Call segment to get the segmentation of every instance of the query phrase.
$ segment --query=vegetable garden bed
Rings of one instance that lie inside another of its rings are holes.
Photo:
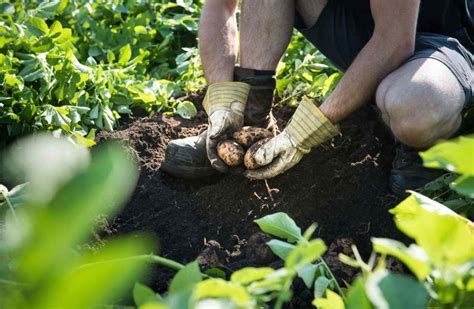
[[[342,125],[343,136],[324,147],[317,148],[289,173],[268,181],[250,181],[239,176],[227,175],[194,181],[173,178],[159,170],[167,143],[172,139],[195,135],[205,129],[205,114],[201,111],[194,120],[165,116],[131,118],[114,132],[102,132],[97,137],[98,143],[112,139],[127,140],[138,155],[141,168],[139,181],[131,200],[119,216],[108,219],[104,234],[128,233],[134,231],[150,231],[157,235],[160,245],[160,255],[186,264],[198,258],[203,267],[218,267],[229,272],[250,265],[259,266],[279,263],[276,257],[265,254],[263,243],[266,239],[254,234],[259,230],[254,220],[275,212],[286,212],[304,229],[316,221],[319,227],[314,235],[321,238],[330,246],[326,258],[338,280],[350,282],[356,273],[354,268],[341,263],[336,256],[341,252],[350,253],[350,245],[355,243],[366,257],[371,253],[370,237],[400,238],[401,234],[396,230],[392,216],[387,212],[399,201],[389,192],[388,184],[394,141],[377,117],[375,110],[370,105],[355,114]],[[174,271],[159,267],[149,279],[154,289],[164,292]],[[312,300],[312,293],[306,293],[302,285],[294,304],[300,302],[309,305]],[[291,114],[291,109],[278,108],[275,115],[282,126]],[[193,97],[193,101],[200,101],[198,97]]]

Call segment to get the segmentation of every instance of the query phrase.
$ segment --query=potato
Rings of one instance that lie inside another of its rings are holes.
[[[253,170],[258,168],[259,166],[255,161],[254,156],[258,149],[264,144],[268,142],[271,138],[268,137],[261,140],[255,143],[249,148],[245,154],[244,159],[244,163],[245,167],[249,170]]]
[[[244,157],[245,152],[241,145],[234,141],[230,140],[223,140],[218,143],[217,148],[217,153],[220,158],[225,162],[225,164],[231,167],[235,167],[241,165],[242,165]]]
[[[240,131],[235,132],[232,137],[232,139],[241,145],[246,149],[250,147],[255,143],[260,140],[265,138],[272,137],[273,135],[271,131],[266,129],[246,126],[247,127],[243,127]]]

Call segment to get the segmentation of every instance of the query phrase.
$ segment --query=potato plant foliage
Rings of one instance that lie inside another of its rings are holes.
[[[158,1],[103,0],[95,1],[82,0],[22,1],[0,2],[0,83],[2,90],[0,97],[0,135],[3,141],[35,131],[51,131],[90,146],[96,130],[112,130],[122,115],[131,113],[137,107],[150,112],[176,113],[185,118],[191,118],[197,113],[193,103],[178,98],[203,88],[205,84],[197,49],[197,29],[202,0]],[[297,98],[303,94],[318,98],[326,96],[336,83],[340,75],[319,52],[304,40],[301,35],[295,35],[278,70],[278,81],[276,95],[281,98],[281,104],[297,105]]]
[[[32,131],[43,130],[53,131],[58,135],[71,136],[88,145],[92,144],[95,130],[112,130],[120,115],[132,113],[132,109],[140,107],[150,112],[176,112],[186,118],[193,117],[196,111],[192,103],[179,101],[172,98],[203,88],[204,83],[196,49],[197,22],[201,1],[178,1],[172,4],[165,1],[117,1],[55,0],[51,1],[17,1],[0,3],[0,83],[2,90],[0,97],[0,127],[2,138],[20,136]]]

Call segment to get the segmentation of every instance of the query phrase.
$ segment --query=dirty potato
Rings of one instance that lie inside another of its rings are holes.
[[[238,131],[233,134],[232,139],[241,145],[246,149],[247,149],[252,146],[256,142],[265,138],[272,137],[273,135],[271,131],[266,129],[254,127],[251,127],[247,126]]]
[[[265,138],[261,140],[260,140],[252,145],[247,151],[245,154],[244,159],[244,164],[247,169],[252,170],[256,169],[260,166],[255,162],[254,156],[258,149],[264,144],[268,142],[271,138]]]
[[[237,142],[229,140],[223,140],[218,143],[217,148],[217,153],[220,158],[225,162],[225,164],[231,167],[235,167],[241,165],[242,165],[245,152],[243,148]]]

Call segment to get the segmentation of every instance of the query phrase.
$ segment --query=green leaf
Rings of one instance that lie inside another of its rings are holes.
[[[302,239],[304,239],[301,233],[301,229],[297,226],[293,219],[292,219],[285,213],[280,212],[274,214],[268,215],[262,218],[254,221],[259,225],[261,230],[267,233],[278,237],[287,239],[287,242],[294,243]]]
[[[0,14],[6,14],[13,15],[15,12],[15,7],[10,3],[0,3]]]
[[[37,168],[33,171],[47,171],[48,166],[45,162],[50,161],[59,167],[50,173],[62,172],[66,174],[55,180],[56,188],[40,194],[49,193],[49,198],[44,197],[40,200],[36,198],[36,194],[31,196],[29,205],[25,205],[25,209],[34,209],[29,216],[29,226],[27,230],[18,232],[26,235],[18,260],[19,269],[22,279],[29,282],[41,281],[46,276],[50,277],[67,269],[75,260],[70,258],[73,253],[70,249],[79,244],[83,244],[85,239],[89,237],[91,227],[99,214],[103,215],[115,213],[118,209],[128,198],[134,188],[137,177],[137,169],[129,156],[121,146],[110,144],[103,145],[95,151],[91,163],[85,167],[83,162],[82,168],[72,168],[66,164],[72,160],[67,156],[73,157],[72,163],[82,156],[67,148],[57,148],[53,138],[46,143],[38,143],[40,148],[27,153],[35,155],[35,160],[39,160],[41,168]],[[38,181],[48,182],[47,173],[36,175],[37,179],[30,184],[33,190],[33,185],[38,186]],[[45,154],[50,155],[48,160],[43,159]],[[42,146],[48,148],[41,150]],[[48,208],[43,204],[47,202]]]
[[[42,19],[37,17],[34,17],[30,19],[27,24],[28,25],[28,29],[33,33],[38,36],[41,36],[46,34],[49,32],[49,28],[46,22]]]
[[[373,247],[375,251],[381,254],[390,255],[395,257],[405,264],[417,277],[420,280],[424,280],[431,270],[430,262],[423,249],[413,244],[408,248],[402,243],[398,241],[390,239],[382,238],[372,238]]]
[[[81,256],[78,260],[68,249],[69,257],[74,262],[59,273],[55,273],[56,265],[49,267],[53,272],[46,272],[45,285],[39,281],[40,287],[36,288],[36,292],[31,302],[33,308],[92,308],[100,304],[104,304],[123,296],[131,290],[135,281],[144,274],[146,265],[139,261],[129,258],[149,251],[152,243],[144,237],[138,237],[134,235],[108,241],[100,251]],[[63,233],[70,226],[70,221],[62,221]],[[62,264],[65,260],[59,259],[54,262]]]
[[[178,293],[182,291],[192,289],[196,284],[202,280],[202,278],[197,260],[193,262],[188,264],[181,270],[176,274],[171,283],[169,289],[169,293]]]
[[[255,281],[258,281],[263,279],[274,272],[274,269],[266,267],[259,268],[251,267],[248,267],[241,269],[233,273],[231,277],[231,281],[239,284],[245,286],[250,284]]]
[[[308,288],[311,288],[313,284],[315,278],[317,267],[317,266],[313,264],[306,264],[298,270],[298,275],[304,282]]]
[[[316,306],[321,309],[344,309],[345,307],[344,303],[341,297],[336,293],[330,290],[327,290],[326,297],[327,298],[318,298],[313,301],[313,305]]]
[[[250,294],[241,286],[235,283],[216,278],[217,279],[209,279],[201,282],[197,284],[192,297],[193,302],[195,302],[206,299],[227,299],[233,302],[236,306],[244,308],[254,308],[255,302]]]
[[[432,262],[437,266],[448,265],[460,265],[474,259],[474,250],[473,223],[457,214],[448,208],[416,192],[410,192],[413,194],[390,211],[395,217],[395,221],[398,228],[407,235],[414,239],[419,246],[422,247]]]
[[[465,175],[460,177],[453,182],[451,186],[456,192],[460,194],[468,197],[472,199],[474,199],[474,176],[472,175]]]
[[[150,288],[149,287],[138,282],[136,282],[133,291],[133,298],[136,305],[139,306],[151,302],[156,301],[157,299],[155,292]]]
[[[315,298],[319,298],[323,297],[331,282],[331,280],[323,276],[319,276],[316,280],[314,284],[314,292]]]
[[[128,44],[119,49],[119,56],[118,63],[122,65],[126,65],[129,61],[131,58],[132,53],[130,44]]]
[[[176,108],[176,113],[180,116],[185,119],[191,119],[195,117],[197,113],[197,110],[193,103],[189,101],[182,101],[184,102],[179,102]]]
[[[455,173],[474,175],[474,164],[472,164],[474,149],[474,135],[469,135],[467,136],[463,136],[434,146],[428,150],[420,153],[426,167],[435,168],[441,168]]]
[[[215,278],[221,278],[225,279],[226,277],[226,273],[220,269],[218,268],[210,268],[204,272],[205,274]]]
[[[290,268],[296,267],[299,268],[304,266],[304,264],[311,263],[315,262],[326,250],[326,246],[321,239],[311,240],[308,244],[299,244],[290,254],[285,263],[285,267]]]
[[[410,277],[397,274],[391,274],[386,271],[383,271],[372,274],[368,279],[365,285],[367,295],[371,302],[378,308],[402,309],[411,308],[426,308],[428,300],[428,293],[422,284]]]
[[[347,293],[346,302],[348,309],[371,309],[372,306],[369,300],[365,291],[364,282],[362,278],[357,278],[350,288]]]
[[[290,254],[296,247],[296,246],[280,240],[273,239],[266,243],[271,249],[275,255],[276,255],[283,260],[286,261],[286,260]]]

